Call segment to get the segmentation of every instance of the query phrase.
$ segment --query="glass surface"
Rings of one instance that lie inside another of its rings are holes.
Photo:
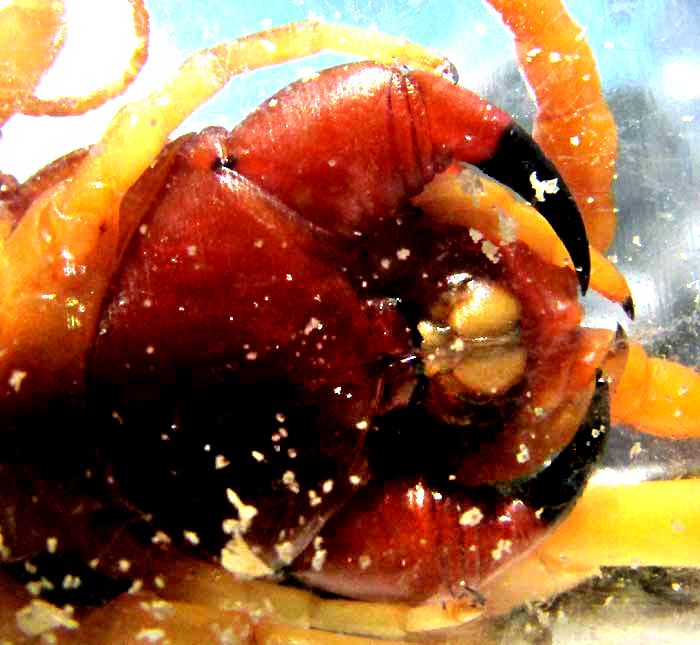
[[[692,366],[700,365],[700,181],[700,5],[694,0],[594,0],[568,3],[570,12],[583,25],[597,60],[606,96],[617,121],[620,140],[617,186],[619,228],[610,254],[628,279],[636,305],[637,321],[630,323],[619,308],[593,295],[586,298],[589,325],[613,328],[619,323],[651,352]],[[356,1],[304,0],[257,2],[151,0],[148,5],[152,23],[150,59],[144,72],[124,96],[87,115],[60,119],[16,117],[4,128],[0,142],[0,168],[23,179],[49,161],[73,149],[96,141],[118,106],[141,97],[172,72],[187,54],[227,39],[290,21],[310,18],[374,28],[445,52],[460,70],[460,82],[505,108],[523,125],[529,128],[535,110],[514,61],[511,36],[479,0],[377,0]],[[488,642],[579,643],[662,643],[697,642],[700,631],[700,585],[694,572],[657,571],[611,571],[561,600],[514,614],[510,619],[497,622],[492,633],[483,636]],[[103,3],[70,1],[73,57],[68,48],[42,84],[41,95],[81,93],[103,81],[104,66],[113,64],[116,75],[130,52],[127,2],[106,3],[114,17],[99,16]],[[700,446],[695,442],[676,443],[647,437],[627,428],[616,428],[597,477],[613,482],[696,475],[700,465]],[[347,59],[333,54],[324,54],[238,77],[183,124],[175,134],[198,130],[208,125],[233,126],[256,105],[309,68],[320,69]],[[629,451],[639,441],[642,451],[632,460]],[[98,51],[93,65],[85,51]],[[107,19],[116,27],[104,29]]]

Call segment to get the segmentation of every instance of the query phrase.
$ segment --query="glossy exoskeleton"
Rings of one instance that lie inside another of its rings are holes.
[[[583,221],[560,177],[527,134],[500,110],[440,76],[359,62],[329,70],[282,90],[231,132],[215,127],[171,143],[125,198],[122,207],[142,210],[141,224],[128,245],[104,304],[86,375],[86,404],[73,407],[60,436],[81,445],[89,478],[108,482],[114,502],[240,574],[278,576],[287,573],[315,588],[355,598],[415,600],[466,593],[532,547],[577,496],[602,445],[608,414],[603,385],[595,395],[596,365],[586,361],[587,341],[581,330],[576,278],[585,291],[590,268]],[[565,244],[578,274],[547,265],[513,236],[497,247],[484,241],[478,230],[434,221],[409,201],[438,173],[459,171],[455,163],[469,163],[534,202],[537,182],[555,181],[557,190],[535,203]],[[86,562],[97,555],[83,541],[72,545]],[[134,573],[114,568],[105,574],[125,578]]]

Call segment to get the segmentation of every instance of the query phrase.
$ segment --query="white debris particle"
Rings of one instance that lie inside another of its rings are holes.
[[[629,457],[630,459],[634,459],[636,457],[640,454],[641,454],[642,450],[641,442],[635,442],[632,446],[629,451]]]
[[[253,351],[249,352],[245,356],[247,360],[252,361],[256,360],[258,355],[257,352]]]
[[[527,463],[530,459],[530,455],[529,450],[526,444],[519,444],[519,451],[516,456],[516,460],[521,464]]]
[[[234,628],[234,626],[230,625],[223,627],[217,623],[213,623],[209,627],[215,639],[215,642],[221,645],[236,645],[241,642],[247,642],[252,635],[251,632],[252,628],[248,627],[244,630]],[[237,606],[231,608],[235,610],[240,608]]]
[[[27,377],[27,372],[20,370],[15,369],[11,373],[8,382],[10,386],[15,392],[19,392],[23,381]]]
[[[639,235],[634,235],[632,239],[632,244],[640,248],[643,246]]]
[[[141,224],[139,227],[139,232],[141,235],[145,235],[146,234],[148,230],[148,226],[145,224]]]
[[[297,451],[293,448],[289,448],[287,451],[287,453],[288,457],[292,459],[296,458],[297,454]]]
[[[465,346],[464,342],[462,338],[459,337],[455,339],[455,340],[449,347],[450,350],[454,352],[463,352],[465,348]]]
[[[257,578],[270,575],[274,573],[272,569],[253,553],[248,544],[240,535],[234,535],[221,550],[221,565],[228,571],[244,578]]]
[[[146,347],[145,352],[146,354],[150,355],[154,353],[155,351],[155,350],[154,346],[150,345]]]
[[[39,596],[42,591],[42,585],[40,581],[29,581],[24,587],[31,596]]]
[[[56,551],[58,544],[58,540],[57,538],[52,536],[53,537],[48,537],[46,541],[46,549],[49,553],[54,554]]]
[[[334,485],[334,483],[333,479],[328,479],[323,483],[322,488],[323,492],[326,494],[330,493],[333,489]]]
[[[283,423],[287,420],[286,419],[285,415],[281,413],[277,413],[275,417],[278,423]]]
[[[558,52],[550,52],[549,57],[549,62],[552,63],[556,63],[561,62],[562,58],[560,53]]]
[[[62,582],[62,588],[65,590],[72,590],[77,589],[81,586],[82,582],[80,576],[74,576],[70,574],[66,574]]]
[[[367,420],[363,420],[357,423],[356,424],[356,428],[359,430],[364,430],[368,428],[368,422]]]
[[[328,162],[327,161],[329,167],[335,167],[337,163],[338,162],[334,159],[329,159]]]
[[[350,475],[349,478],[350,483],[354,486],[360,485],[361,481],[361,480],[360,476],[356,475]]]
[[[265,51],[271,53],[275,52],[277,48],[276,44],[266,39],[259,39],[258,41]]]
[[[268,101],[268,107],[273,108],[277,106],[279,102],[278,100],[273,98]]]
[[[25,561],[24,566],[25,571],[30,574],[33,575],[37,573],[38,569],[33,563],[29,561]]]
[[[314,317],[311,317],[307,323],[304,329],[303,333],[307,336],[315,330],[321,330],[323,327],[321,321]],[[284,421],[280,421],[281,424]]]
[[[310,506],[314,507],[322,503],[322,498],[318,496],[315,490],[311,489],[308,492],[309,502]]]
[[[340,386],[338,386],[334,388],[333,391],[336,395],[339,395],[341,393],[342,389]]]
[[[254,244],[255,248],[262,248],[264,245],[264,240],[262,239],[256,239],[253,244]]]
[[[507,539],[499,539],[498,543],[495,549],[491,551],[492,558],[497,561],[501,561],[502,557],[510,552],[512,545],[512,541]]]
[[[153,302],[151,298],[145,298],[142,303],[142,306],[145,308],[149,308],[152,306]]]
[[[498,208],[499,232],[500,239],[502,244],[511,244],[516,242],[518,229],[517,221],[501,209]]]
[[[371,565],[372,561],[370,556],[366,554],[361,554],[358,559],[358,563],[362,571],[367,570]]]
[[[615,47],[615,43],[611,41],[606,41],[603,43],[603,47],[608,50],[616,48]]]
[[[37,637],[57,627],[62,627],[71,630],[77,629],[79,625],[71,616],[70,612],[59,608],[43,600],[35,599],[28,604],[16,612],[15,616],[17,628],[25,635],[29,637]]]
[[[312,569],[317,572],[322,570],[323,566],[325,563],[327,555],[327,550],[323,549],[317,549],[314,553],[311,562]]]
[[[163,620],[175,612],[175,607],[168,601],[159,598],[152,600],[144,600],[139,603],[139,607],[144,611],[150,614],[158,620]]]
[[[496,264],[499,262],[500,258],[499,248],[494,244],[488,240],[484,240],[482,243],[482,251],[487,258],[493,263]]]
[[[555,194],[559,192],[558,179],[556,177],[549,180],[540,181],[537,176],[537,174],[534,170],[530,175],[529,178],[531,186],[535,192],[535,200],[539,202],[545,202],[545,194]]]
[[[295,477],[295,473],[290,470],[286,470],[282,477],[282,482],[290,491],[294,493],[298,493],[300,489]]]
[[[469,228],[469,233],[470,237],[474,243],[477,243],[481,241],[484,237],[483,233],[482,233],[478,230],[473,228]]]
[[[215,469],[218,470],[222,469],[230,465],[230,461],[222,454],[215,455]]]
[[[198,534],[194,531],[184,530],[183,535],[186,541],[195,546],[199,545],[200,541]]]
[[[160,641],[165,638],[166,632],[161,628],[143,628],[136,634],[135,639],[138,641],[144,641],[152,643],[156,643]]]
[[[303,82],[308,82],[312,80],[318,76],[318,72],[311,68],[302,66],[297,69],[297,79]]]
[[[264,454],[259,452],[260,451],[252,451],[251,454],[254,459],[259,462],[261,462],[265,459]]]
[[[189,257],[193,257],[197,255],[198,251],[198,247],[195,245],[188,245],[186,249],[187,254]]]
[[[158,575],[154,577],[153,581],[155,585],[158,589],[163,589],[165,586],[165,579],[160,575]]]
[[[283,563],[287,565],[291,563],[294,559],[296,554],[295,551],[294,546],[291,541],[286,541],[279,544],[275,544],[275,551],[278,557]]]
[[[542,48],[533,48],[526,53],[526,55],[529,59],[533,59],[542,52]]]
[[[226,492],[228,501],[235,507],[238,512],[239,518],[239,526],[240,534],[244,533],[248,530],[253,519],[257,515],[258,511],[257,508],[251,505],[244,504],[235,492],[231,488],[227,488]]]
[[[120,572],[124,573],[128,572],[131,566],[131,562],[127,559],[120,559],[118,562],[118,567]]]
[[[472,507],[472,508],[462,513],[459,519],[460,525],[472,527],[478,525],[484,517],[482,511],[477,507]]]
[[[287,281],[293,281],[293,277],[292,274],[287,273],[286,276],[285,275]]]
[[[407,260],[410,257],[411,253],[410,249],[406,248],[402,248],[397,250],[396,255],[398,260],[403,261]]]
[[[386,270],[390,268],[391,264],[391,260],[388,258],[382,258],[380,262],[381,267]]]

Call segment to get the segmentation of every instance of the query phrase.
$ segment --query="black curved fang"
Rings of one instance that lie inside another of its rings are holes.
[[[610,423],[608,383],[599,373],[594,393],[586,417],[570,443],[552,460],[550,464],[532,477],[508,485],[507,493],[512,496],[518,496],[531,507],[540,510],[540,518],[549,523],[560,520],[582,493],[589,476],[606,443]]]
[[[582,217],[574,200],[559,173],[527,132],[515,123],[506,129],[493,156],[477,165],[484,173],[504,184],[528,200],[545,218],[561,240],[566,248],[576,269],[582,293],[586,292],[588,286],[590,273],[590,255],[586,232]],[[559,190],[555,193],[544,194],[544,201],[537,201],[531,179],[532,173],[536,173],[537,180],[542,182],[556,178]]]

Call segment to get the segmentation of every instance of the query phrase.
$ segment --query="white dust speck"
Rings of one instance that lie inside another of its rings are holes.
[[[539,202],[545,202],[545,194],[555,194],[559,192],[558,179],[557,177],[547,180],[539,180],[536,172],[532,172],[529,177],[531,186],[535,192],[535,200]]]
[[[9,385],[13,388],[15,392],[19,392],[23,381],[27,377],[27,372],[20,370],[16,369],[12,371],[10,376],[8,380]]]
[[[519,451],[516,456],[516,460],[521,464],[527,463],[530,459],[530,455],[528,447],[524,444],[519,444]]]
[[[472,507],[472,508],[462,513],[459,519],[460,525],[465,526],[473,527],[479,524],[483,518],[483,514],[478,507]]]

